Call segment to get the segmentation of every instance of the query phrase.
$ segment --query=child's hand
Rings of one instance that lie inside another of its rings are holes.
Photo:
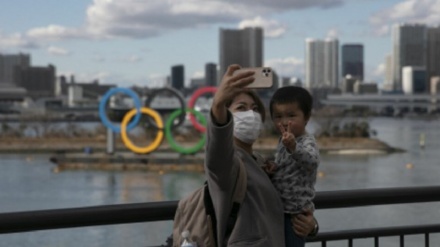
[[[280,122],[278,125],[278,129],[280,130],[282,137],[281,135],[281,140],[283,144],[291,153],[295,152],[296,148],[296,140],[291,127],[292,124],[289,120],[287,127],[286,129]]]
[[[270,160],[266,160],[264,164],[263,169],[269,176],[274,174],[275,170],[276,170],[277,166],[275,162]]]

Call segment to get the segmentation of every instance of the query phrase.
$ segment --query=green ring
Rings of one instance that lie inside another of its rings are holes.
[[[206,141],[206,134],[201,134],[203,135],[200,141],[193,146],[194,147],[185,148],[177,144],[173,138],[171,132],[171,126],[175,118],[181,114],[182,113],[182,109],[178,109],[171,113],[166,122],[165,127],[165,135],[168,142],[171,148],[178,152],[182,154],[192,154],[198,152],[204,145]],[[187,109],[189,108],[185,109],[185,113],[189,112],[195,115],[201,123],[205,126],[206,126],[207,122],[205,117],[204,117],[202,113],[193,109]]]

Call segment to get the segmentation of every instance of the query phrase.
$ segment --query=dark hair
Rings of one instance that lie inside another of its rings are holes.
[[[296,86],[285,86],[287,87],[282,87],[278,89],[273,95],[270,101],[270,112],[271,118],[273,113],[273,104],[280,104],[297,103],[299,107],[302,111],[305,117],[310,117],[313,103],[313,99],[310,93],[304,88]]]
[[[258,110],[259,114],[260,113],[263,123],[265,120],[265,109],[264,105],[262,101],[256,92],[252,90],[243,90],[245,91],[240,91],[235,94],[231,99],[232,100],[227,101],[225,105],[228,109],[230,107],[232,103],[235,98],[236,97],[241,94],[244,93],[250,96],[255,102],[257,106]]]

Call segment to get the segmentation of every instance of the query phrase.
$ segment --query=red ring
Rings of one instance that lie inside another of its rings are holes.
[[[217,87],[210,86],[212,87],[203,87],[195,91],[190,99],[188,106],[188,108],[193,109],[197,99],[202,95],[208,93],[213,93],[213,94],[217,91]],[[197,122],[196,118],[195,118],[194,114],[190,113],[189,118],[195,129],[202,133],[206,131],[206,129],[204,126]]]

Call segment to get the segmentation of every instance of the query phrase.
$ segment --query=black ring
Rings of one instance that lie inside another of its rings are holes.
[[[172,127],[171,125],[171,130],[183,124],[185,120],[186,114],[185,107],[186,109],[186,104],[185,100],[183,96],[180,92],[173,88],[168,87],[164,87],[156,90],[154,90],[150,93],[145,101],[145,106],[151,108],[150,105],[153,99],[158,95],[165,92],[169,92],[170,93],[178,99],[181,105],[182,114],[179,117],[177,123],[173,123]],[[148,124],[152,126],[157,129],[158,129],[156,123],[149,118],[146,119],[146,120]],[[163,119],[164,123],[165,122],[167,120]],[[177,109],[173,109],[173,111],[178,109],[176,108]]]

